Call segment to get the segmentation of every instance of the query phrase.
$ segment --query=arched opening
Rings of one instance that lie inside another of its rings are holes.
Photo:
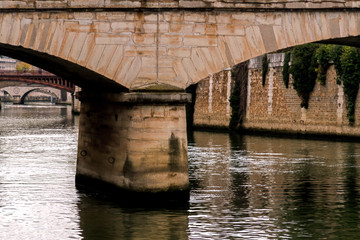
[[[60,77],[69,81],[85,90],[90,91],[120,92],[127,91],[127,89],[119,84],[97,73],[85,68],[81,66],[60,58],[44,53],[39,52],[19,46],[13,46],[6,44],[0,44],[0,54],[29,63],[40,68],[55,74]]]
[[[41,88],[35,88],[33,89],[28,91],[24,93],[22,97],[20,99],[19,104],[25,104],[26,101],[30,94],[33,93],[37,92],[42,93],[48,96],[50,96],[50,98],[48,101],[51,103],[57,103],[61,98],[61,96],[59,96],[53,92],[49,89]],[[43,97],[42,99],[41,96],[38,96],[38,99],[32,99],[32,101],[38,100],[43,101],[45,101]]]

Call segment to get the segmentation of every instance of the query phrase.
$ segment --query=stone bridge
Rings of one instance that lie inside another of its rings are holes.
[[[25,99],[30,95],[35,95],[39,97],[44,95],[49,96],[51,96],[55,104],[56,103],[72,103],[72,96],[70,93],[64,92],[62,90],[51,87],[47,87],[43,85],[39,84],[38,85],[34,84],[28,85],[27,83],[26,85],[22,84],[14,85],[14,82],[8,82],[9,86],[1,88],[0,92],[4,92],[4,98],[6,97],[11,101],[17,104],[23,104],[25,103]],[[39,93],[37,94],[34,93]]]
[[[17,81],[18,82],[33,84],[38,84],[55,88],[60,90],[64,90],[70,93],[74,93],[75,89],[75,85],[70,82],[55,75],[49,72],[38,69],[40,70],[30,71],[4,70],[0,71],[0,88],[10,86],[17,85]]]
[[[139,1],[111,0],[62,0],[54,1],[34,0],[0,1],[0,54],[23,60],[71,81],[85,91],[80,97],[82,101],[77,172],[78,184],[105,182],[123,189],[138,192],[184,191],[188,187],[185,109],[185,104],[190,98],[181,91],[210,75],[262,54],[310,42],[325,42],[344,43],[359,46],[360,24],[360,0],[330,0],[256,0],[143,0]]]

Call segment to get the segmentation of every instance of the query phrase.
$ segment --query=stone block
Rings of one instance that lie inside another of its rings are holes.
[[[224,24],[217,24],[216,26],[217,32],[215,32],[219,35],[232,35],[243,36],[245,35],[245,31],[244,27],[240,25]]]
[[[67,32],[65,35],[62,45],[60,49],[59,56],[65,59],[67,59],[67,58],[72,47],[74,43],[74,40],[76,36],[76,32]]]
[[[87,21],[86,24],[80,24],[79,22],[71,21],[66,21],[65,24],[66,31],[75,32],[81,32],[79,31],[86,32],[90,32],[91,30],[91,21]]]
[[[84,32],[81,32],[77,33],[74,40],[73,45],[70,51],[68,58],[68,60],[76,63],[80,55],[81,51],[86,39],[87,35],[88,34]]]
[[[114,35],[112,35],[104,33],[99,33],[95,34],[95,44],[100,45],[123,45],[128,43],[130,38],[129,35],[120,34]]]
[[[115,33],[133,32],[135,32],[135,22],[126,21],[116,22],[117,21],[112,21],[110,27],[111,25],[111,31]]]
[[[193,46],[197,47],[208,46],[217,46],[217,37],[215,36],[197,35],[185,35],[184,38],[184,46]]]
[[[178,48],[174,47],[175,48],[168,48],[167,54],[170,56],[174,57],[178,57],[182,58],[186,57],[190,57],[191,53],[191,48],[179,47]]]
[[[105,45],[99,45],[95,44],[93,48],[92,47],[91,52],[88,58],[86,65],[86,67],[92,70],[95,70],[100,60],[100,56],[101,56],[105,48]]]
[[[183,23],[174,23],[170,22],[169,28],[169,32],[172,33],[176,33],[180,34],[187,33],[193,33],[194,28],[194,24],[192,23],[185,24]]]
[[[102,33],[106,33],[110,32],[110,23],[108,22],[92,22],[91,27],[90,26],[91,31]]]
[[[221,12],[215,15],[215,17],[216,23],[221,24],[231,24],[232,22],[232,15],[225,12],[223,13]]]
[[[150,45],[155,44],[155,34],[148,34],[134,33],[136,34],[132,34],[132,38],[135,44],[142,45]]]
[[[182,35],[166,34],[161,34],[159,39],[159,43],[162,45],[171,46],[181,46],[183,41],[183,39]]]
[[[164,21],[164,20],[170,23],[182,23],[183,21],[183,12],[164,12],[160,17],[160,21]]]
[[[124,57],[123,62],[122,60],[121,65],[118,70],[118,71],[115,76],[115,80],[119,83],[120,83],[124,86],[130,86],[131,84],[135,79],[139,72],[141,68],[141,59],[140,57],[126,58]]]
[[[182,61],[182,65],[189,78],[189,82],[191,83],[197,80],[197,76],[196,73],[197,71],[194,65],[194,64],[190,58],[184,58]]]
[[[291,14],[291,20],[293,28],[293,31],[295,36],[295,40],[297,44],[303,44],[305,43],[304,34],[304,30],[303,32],[304,27],[302,24],[301,18],[301,14],[297,13],[298,14]]]
[[[57,55],[60,50],[61,44],[65,34],[65,29],[63,24],[61,23],[57,23],[53,33],[49,41],[47,49],[47,53],[54,55]],[[27,27],[23,28],[26,29],[26,28]]]
[[[202,56],[203,59],[211,59],[211,61],[207,61],[206,67],[206,71],[209,73],[214,73],[219,71],[225,68],[223,59],[222,58],[218,48],[216,47],[210,47],[206,48],[199,48],[199,52]]]
[[[224,62],[224,65],[227,66],[231,66],[235,65],[235,64],[234,60],[230,51],[230,49],[225,39],[225,37],[219,37],[218,44],[218,48]]]
[[[194,23],[199,22],[201,23],[205,23],[206,17],[205,18],[205,13],[203,12],[185,12],[184,15],[184,20],[185,22]]]
[[[83,46],[81,52],[77,61],[77,63],[81,65],[85,65],[90,55],[92,49],[95,44],[95,34],[93,33],[89,33],[87,36]]]
[[[15,45],[19,45],[20,44],[21,30],[21,21],[20,17],[15,17],[17,18],[13,19],[9,40],[8,39],[9,44]]]
[[[7,43],[8,41],[11,29],[12,22],[13,20],[11,15],[10,14],[6,14],[8,15],[2,16],[1,21],[0,35],[0,39],[1,43]]]
[[[233,60],[238,63],[246,60],[250,58],[252,53],[251,54],[251,49],[248,49],[248,44],[245,38],[245,37],[230,36],[226,36],[225,38],[226,44],[229,50],[229,54],[231,54]]]
[[[181,60],[175,60],[174,63],[174,70],[176,74],[178,82],[179,81],[180,81],[185,84],[190,85],[191,81],[187,72],[185,69],[183,64]]]
[[[123,58],[123,46],[119,45],[121,46],[116,46],[116,49],[113,54],[111,58],[110,62],[109,62],[105,72],[105,76],[110,77],[108,78],[113,79],[114,75],[115,75],[117,70],[120,65],[121,62]]]
[[[117,46],[115,45],[106,45],[104,49],[104,50],[99,58],[100,59],[97,66],[96,67],[95,71],[101,74],[105,74],[106,71],[115,52],[116,52]]]

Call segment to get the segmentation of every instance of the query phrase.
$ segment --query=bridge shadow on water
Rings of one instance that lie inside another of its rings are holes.
[[[147,208],[170,209],[180,209],[187,210],[189,207],[190,191],[186,190],[181,192],[171,192],[151,193],[135,192],[123,190],[111,184],[104,183],[102,182],[84,177],[76,176],[76,187],[79,193],[87,195],[100,200],[103,200],[116,205],[119,207],[132,208]],[[87,186],[93,186],[90,188]]]
[[[84,239],[188,239],[189,212],[189,192],[179,194],[159,193],[155,194],[133,193],[125,191],[121,191],[112,185],[106,185],[93,182],[93,189],[83,188],[80,184],[76,184],[79,198],[77,206],[80,222],[81,234]]]

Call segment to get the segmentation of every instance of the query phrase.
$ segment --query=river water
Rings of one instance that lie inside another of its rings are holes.
[[[78,117],[72,116],[70,107],[49,106],[25,106],[5,105],[0,112],[0,239],[179,239],[360,239],[360,143],[332,141],[308,140],[232,135],[221,133],[195,132],[189,135],[189,169],[191,189],[188,207],[140,208],[122,206],[111,200],[77,191],[74,180],[76,164]]]

